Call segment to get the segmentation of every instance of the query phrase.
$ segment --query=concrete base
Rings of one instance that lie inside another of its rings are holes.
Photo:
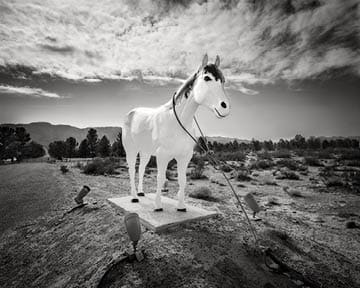
[[[184,223],[195,221],[212,217],[218,214],[216,211],[210,211],[200,208],[188,205],[186,204],[187,212],[178,212],[176,206],[178,201],[162,196],[162,202],[164,211],[160,212],[154,212],[155,204],[155,193],[148,193],[143,197],[139,197],[139,203],[131,203],[132,196],[127,196],[119,198],[111,198],[107,200],[112,204],[124,211],[129,212],[134,212],[138,214],[141,222],[147,228],[156,232],[160,232],[165,229]]]

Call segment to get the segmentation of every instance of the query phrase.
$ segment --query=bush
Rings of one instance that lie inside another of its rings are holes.
[[[75,164],[75,168],[82,169],[83,169],[84,165],[80,162],[78,162]]]
[[[203,174],[204,170],[204,168],[198,165],[196,167],[191,170],[190,175],[190,179],[194,180],[207,179],[207,178],[208,177]]]
[[[222,165],[221,164],[220,168],[222,171],[227,173],[232,171],[233,169],[228,165],[224,165],[226,164]]]
[[[283,171],[282,170],[281,175],[277,176],[276,179],[282,180],[286,179],[289,180],[300,180],[300,178],[295,172],[291,171]]]
[[[319,159],[312,157],[305,157],[304,160],[305,164],[311,166],[317,167],[321,167],[325,166],[319,161]]]
[[[241,171],[237,171],[237,174],[235,178],[238,181],[250,181],[253,179],[248,175],[249,173],[245,170],[239,170]]]
[[[289,169],[294,171],[298,170],[299,166],[295,160],[289,159],[282,159],[278,161],[277,160],[276,165],[277,165],[281,167],[285,167]]]
[[[200,199],[208,201],[217,201],[217,199],[216,198],[212,196],[211,190],[207,187],[206,186],[203,186],[196,188],[194,191],[189,194],[189,196],[193,198]]]
[[[221,161],[245,161],[246,157],[246,156],[243,152],[239,151],[235,151],[233,152],[228,151],[224,152],[225,151],[220,151],[222,152],[217,152],[215,155],[215,157]]]
[[[336,177],[331,177],[326,180],[326,186],[329,187],[342,187],[344,183],[342,182],[340,178],[335,176]]]
[[[340,159],[343,160],[360,160],[360,150],[343,150],[341,153]]]
[[[103,159],[99,158],[95,158],[93,161],[84,166],[83,171],[85,174],[94,175],[116,174],[120,174],[115,170],[120,167],[118,163],[116,163],[114,159],[109,158]]]
[[[149,161],[147,165],[147,167],[152,168],[157,168],[157,163],[156,158],[155,156],[151,156]]]
[[[346,162],[347,167],[348,166],[355,167],[360,167],[360,160],[350,160]]]
[[[272,157],[270,153],[266,151],[265,152],[261,152],[257,153],[258,159],[265,160],[272,160]]]
[[[322,150],[324,151],[319,151],[318,154],[318,158],[321,159],[334,159],[334,155],[333,155],[332,151],[328,150]]]
[[[61,165],[60,169],[63,174],[67,173],[69,170],[66,165]]]
[[[275,151],[271,153],[272,157],[275,158],[291,158],[291,154],[290,151],[284,150],[277,150],[279,151]]]
[[[271,168],[275,165],[274,164],[272,161],[268,160],[257,160],[257,161],[251,164],[250,167],[252,169],[261,169],[263,170]]]

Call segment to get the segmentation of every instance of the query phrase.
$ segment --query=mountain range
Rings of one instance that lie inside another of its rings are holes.
[[[30,134],[32,140],[45,146],[48,147],[49,143],[59,140],[65,140],[69,137],[74,137],[79,144],[83,139],[85,139],[89,129],[92,128],[96,129],[98,134],[99,139],[105,135],[109,140],[112,144],[116,139],[118,133],[122,131],[121,127],[112,126],[102,127],[94,127],[80,128],[73,126],[60,124],[56,125],[46,122],[33,122],[26,124],[0,124],[0,126],[6,126],[13,127],[20,126],[25,128]],[[236,140],[240,143],[242,142],[247,143],[252,142],[249,140],[245,140],[236,138],[219,136],[208,136],[207,140],[212,142],[216,141],[216,142],[224,144],[228,142]],[[346,137],[335,136],[331,137],[320,136],[321,141],[325,139],[330,140],[337,139]],[[358,136],[347,137],[349,138],[356,139],[360,141],[360,137]]]
[[[109,140],[112,144],[116,139],[118,133],[122,131],[122,127],[95,127],[79,128],[74,126],[66,125],[61,124],[57,125],[46,122],[34,122],[26,124],[0,124],[0,126],[17,127],[24,127],[29,134],[30,132],[31,139],[36,142],[48,147],[49,143],[59,140],[65,140],[69,137],[74,137],[79,144],[83,139],[85,139],[89,129],[92,128],[96,129],[99,139],[105,135]],[[234,138],[218,136],[214,136],[212,137],[207,137],[208,141],[216,141],[219,143],[225,143],[236,140],[242,142],[248,141],[246,140],[241,140]]]
[[[56,125],[46,122],[34,122],[27,124],[1,124],[0,126],[19,127],[24,127],[30,135],[31,139],[36,142],[45,146],[48,146],[51,142],[59,140],[65,140],[69,137],[74,137],[79,144],[83,139],[85,139],[89,129],[92,128],[96,129],[99,139],[105,135],[109,139],[110,143],[114,142],[119,132],[121,132],[121,127],[96,127],[80,128],[68,125]]]

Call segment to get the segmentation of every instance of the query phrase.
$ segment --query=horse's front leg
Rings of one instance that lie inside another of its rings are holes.
[[[157,158],[157,188],[155,200],[155,210],[156,212],[163,211],[161,200],[161,191],[165,182],[166,178],[166,171],[169,160],[169,157],[161,154],[156,156]]]
[[[180,157],[176,157],[177,163],[179,189],[177,197],[178,195],[178,201],[177,210],[181,212],[186,212],[185,201],[184,202],[185,195],[186,177],[186,173],[187,167],[191,159],[192,155],[192,150],[190,154]]]
[[[140,153],[140,158],[139,173],[139,177],[138,192],[137,196],[143,196],[145,195],[143,189],[143,182],[144,174],[147,163],[148,163],[151,156],[150,154],[146,153]]]

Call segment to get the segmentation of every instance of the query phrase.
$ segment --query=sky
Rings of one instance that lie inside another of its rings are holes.
[[[198,111],[198,119],[206,134],[245,138],[270,139],[289,138],[297,134],[307,136],[360,136],[360,38],[360,1],[344,0],[274,0],[204,1],[96,0],[47,0],[0,0],[0,123],[26,123],[39,121],[83,127],[96,126],[122,126],[124,115],[133,108],[140,106],[156,107],[168,101],[179,85],[198,68],[205,53],[209,55],[210,62],[214,62],[217,54],[221,59],[220,68],[226,79],[225,85],[231,104],[231,114],[223,119],[217,119],[213,113],[203,108]]]

